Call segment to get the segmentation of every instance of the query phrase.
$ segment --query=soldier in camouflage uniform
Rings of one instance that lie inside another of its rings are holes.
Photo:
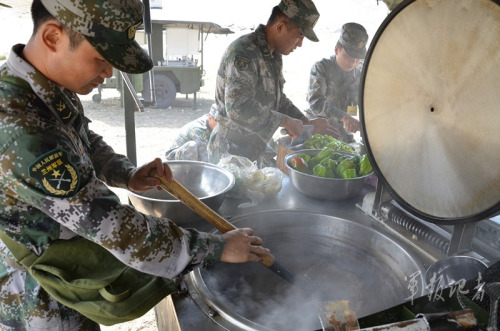
[[[218,124],[211,134],[208,147],[210,162],[216,163],[227,153],[246,157],[253,161],[257,161],[260,166],[274,165],[275,152],[267,153],[269,149],[267,144],[279,127],[284,127],[292,138],[300,136],[304,124],[314,124],[316,133],[329,133],[337,137],[339,133],[332,128],[325,119],[308,119],[286,96],[283,91],[285,81],[282,71],[282,55],[288,55],[297,47],[301,47],[304,36],[313,41],[319,41],[313,29],[320,16],[312,0],[282,0],[274,9],[266,25],[261,25],[252,33],[243,36],[232,42],[225,52],[221,61],[216,81],[215,104]]]
[[[354,141],[352,134],[360,129],[360,125],[358,120],[347,113],[348,107],[350,106],[357,110],[360,80],[362,65],[361,59],[365,59],[368,36],[364,27],[356,23],[347,23],[342,26],[341,35],[335,47],[335,54],[329,58],[325,58],[315,63],[311,70],[309,87],[307,101],[309,102],[310,108],[307,113],[315,117],[321,117],[329,119],[331,124],[337,127],[342,134],[342,140],[349,143]]]
[[[183,126],[175,140],[165,154],[165,158],[168,160],[191,160],[208,162],[207,144],[210,134],[217,123],[215,120],[215,108],[211,107],[209,113],[202,116],[195,120],[190,122]]]
[[[230,262],[258,261],[270,252],[261,246],[261,239],[252,235],[252,229],[240,229],[217,235],[179,228],[171,221],[141,214],[130,205],[123,205],[107,185],[130,189],[139,192],[153,188],[160,184],[158,179],[149,175],[152,170],[172,181],[171,169],[158,158],[138,169],[124,156],[116,154],[98,135],[90,130],[77,94],[88,94],[112,73],[112,66],[129,73],[140,73],[151,69],[152,61],[134,40],[135,30],[142,22],[143,4],[138,0],[34,0],[32,7],[34,31],[28,43],[14,45],[7,61],[0,69],[0,231],[40,256],[55,239],[65,240],[81,236],[102,246],[124,263],[143,272],[172,279],[195,265],[209,265],[219,260]],[[18,264],[4,243],[0,241],[0,330],[99,330],[99,325],[56,301],[48,295],[23,267]]]

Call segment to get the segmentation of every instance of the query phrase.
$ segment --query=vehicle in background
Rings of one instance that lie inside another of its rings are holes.
[[[203,66],[203,48],[206,37],[208,33],[228,35],[235,32],[211,22],[160,20],[153,20],[151,36],[152,56],[154,66],[152,70],[156,103],[156,108],[166,109],[174,103],[177,93],[184,94],[187,98],[189,94],[193,94],[194,106],[197,106],[196,94],[204,84],[203,77],[205,73]],[[139,75],[131,75],[131,81],[134,89],[142,94],[141,101],[146,105],[152,105],[153,101],[149,73]],[[114,70],[114,75],[99,86],[98,93],[92,96],[94,102],[100,102],[102,88],[116,88],[121,91],[122,85],[120,73]],[[137,30],[136,40],[147,49],[145,30]]]

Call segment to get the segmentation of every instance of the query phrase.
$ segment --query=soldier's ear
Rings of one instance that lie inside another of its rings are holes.
[[[54,21],[50,21],[42,25],[40,32],[41,41],[46,48],[52,52],[56,52],[58,47],[60,47],[62,40],[64,34],[62,26],[58,24]]]
[[[276,25],[276,31],[279,33],[283,31],[287,28],[286,26],[286,22],[283,20],[279,20]]]

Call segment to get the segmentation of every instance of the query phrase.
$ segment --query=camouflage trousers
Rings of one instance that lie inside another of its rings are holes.
[[[185,143],[181,146],[166,152],[165,156],[167,160],[188,160],[201,161],[208,162],[208,158],[207,145],[205,142],[197,141],[192,140]]]
[[[74,310],[62,305],[46,293],[27,271],[14,267],[15,261],[8,258],[4,259],[0,253],[0,330],[27,331],[56,330],[60,331],[65,330],[72,331],[76,330],[89,331],[96,331],[100,330],[99,324],[93,322]],[[0,247],[0,251],[6,248]],[[0,242],[0,246],[4,244]]]

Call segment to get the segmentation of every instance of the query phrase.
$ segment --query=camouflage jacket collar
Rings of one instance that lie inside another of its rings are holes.
[[[61,87],[46,77],[22,58],[21,54],[25,45],[21,44],[17,44],[12,49],[6,64],[9,74],[23,79],[29,83],[33,92],[39,97],[55,116],[58,119],[65,125],[71,125],[79,113],[81,113],[82,107],[75,93]]]
[[[260,24],[254,33],[257,46],[258,46],[261,52],[267,67],[270,72],[271,72],[277,79],[282,71],[282,55],[276,51],[272,53],[267,42],[265,32],[265,25]]]
[[[265,30],[265,26],[261,24],[257,27],[257,28],[254,33],[256,38],[256,42],[263,55],[264,59],[268,59],[273,58],[273,55],[269,47],[268,43],[266,39]]]

